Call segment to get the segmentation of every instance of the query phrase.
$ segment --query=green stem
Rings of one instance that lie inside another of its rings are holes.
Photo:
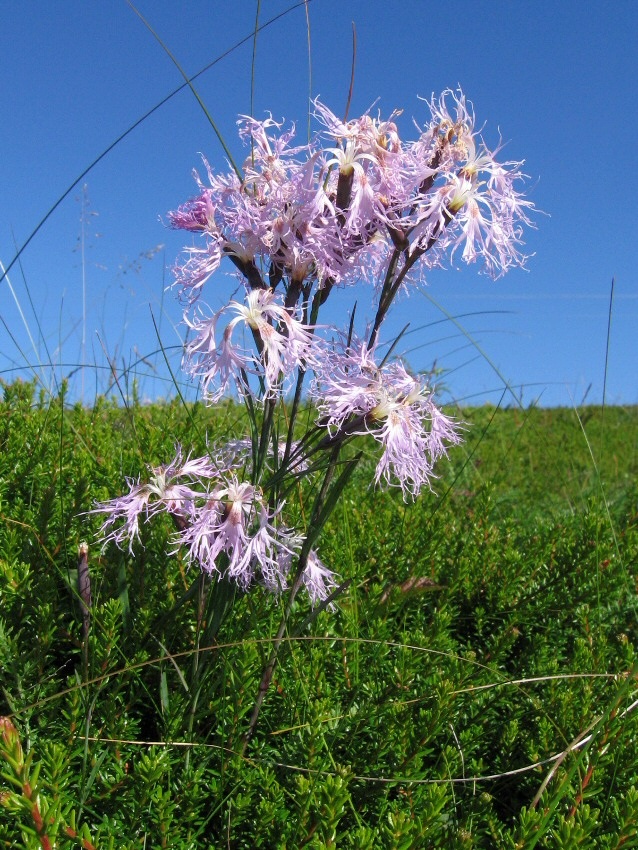
[[[289,619],[295,599],[303,583],[303,574],[307,565],[307,561],[314,539],[309,535],[306,539],[299,556],[298,567],[288,597],[283,616],[273,642],[273,647],[268,661],[263,671],[255,702],[249,723],[248,729],[243,738],[240,755],[244,756],[250,741],[254,734],[262,706],[270,685],[278,659],[280,647],[284,637]],[[315,500],[311,519],[309,524],[311,529],[320,516],[330,484],[334,476],[340,452],[342,446],[337,446],[333,451],[320,491]]]

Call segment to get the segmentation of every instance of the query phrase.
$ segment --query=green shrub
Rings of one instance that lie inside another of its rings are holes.
[[[334,611],[314,611],[297,601],[253,739],[240,755],[263,670],[286,602],[258,592],[236,599],[232,616],[221,625],[210,620],[223,592],[188,571],[179,553],[170,555],[170,523],[145,525],[133,555],[93,542],[100,521],[87,510],[123,490],[125,476],[136,477],[171,454],[174,439],[203,452],[207,435],[228,435],[244,415],[231,404],[215,411],[173,403],[123,410],[102,399],[89,409],[37,398],[32,384],[5,385],[0,413],[0,714],[4,715],[0,793],[0,847],[50,847],[291,848],[545,848],[638,846],[638,732],[635,708],[638,418],[637,409],[569,410],[467,410],[468,443],[441,472],[437,495],[407,507],[396,492],[373,491],[368,485],[371,461],[364,459],[322,535],[322,555],[349,585]],[[78,594],[78,546],[88,540],[92,599],[88,632]]]

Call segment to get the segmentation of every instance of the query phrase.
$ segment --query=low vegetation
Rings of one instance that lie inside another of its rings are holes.
[[[126,490],[125,480],[172,456],[175,441],[201,455],[208,441],[239,435],[244,413],[230,402],[212,409],[175,403],[122,408],[100,398],[91,409],[44,400],[29,383],[6,384],[0,414],[0,716],[0,847],[87,848],[407,848],[638,848],[637,576],[638,550],[638,408],[464,409],[465,444],[453,449],[432,494],[405,505],[400,492],[370,489],[374,457],[360,464],[320,539],[322,557],[344,583],[334,611],[310,608],[306,597],[297,600],[253,737],[242,751],[258,688],[285,602],[257,590],[235,599],[231,618],[209,616],[224,609],[230,588],[202,581],[172,549],[169,518],[142,527],[142,543],[131,553],[95,541],[101,518],[87,511]],[[89,597],[79,554],[82,541],[88,544]]]

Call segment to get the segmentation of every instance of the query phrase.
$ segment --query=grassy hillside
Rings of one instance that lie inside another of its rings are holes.
[[[0,417],[0,715],[4,715],[0,799],[0,847],[71,847],[546,848],[638,846],[638,729],[636,691],[638,528],[638,408],[527,410],[481,408],[462,411],[466,441],[440,466],[436,492],[406,506],[399,493],[370,487],[375,458],[371,455],[359,466],[319,542],[322,559],[348,584],[333,611],[311,611],[305,600],[298,601],[254,737],[242,757],[241,750],[265,662],[285,604],[258,590],[234,599],[233,615],[220,626],[210,614],[225,608],[229,588],[200,581],[170,545],[171,522],[148,523],[133,554],[93,542],[101,519],[85,512],[127,489],[124,480],[172,457],[175,440],[201,454],[209,441],[244,435],[243,413],[231,404],[213,410],[172,404],[122,409],[102,400],[89,410],[37,398],[31,385],[5,385]],[[78,546],[89,541],[90,623],[78,597]]]

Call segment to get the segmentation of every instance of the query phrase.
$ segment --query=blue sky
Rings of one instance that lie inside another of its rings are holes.
[[[358,38],[352,117],[376,102],[383,115],[402,107],[402,135],[412,137],[412,117],[423,124],[428,112],[419,99],[459,84],[472,101],[487,144],[494,147],[502,134],[506,159],[524,159],[531,200],[546,214],[534,216],[538,228],[527,233],[528,266],[494,282],[472,267],[431,272],[426,296],[417,292],[397,305],[390,330],[411,324],[403,346],[414,369],[442,368],[445,393],[467,405],[500,401],[507,380],[525,404],[564,405],[602,400],[611,281],[615,277],[606,395],[608,403],[638,404],[638,286],[635,263],[638,228],[634,151],[638,130],[637,65],[638,3],[622,0],[604,7],[572,0],[521,2],[466,0],[439,5],[428,0],[311,0],[308,5],[312,62],[309,67],[306,7],[282,0],[261,0],[259,23],[291,9],[257,35],[253,114],[296,120],[301,140],[306,136],[309,95],[318,96],[336,112],[343,112],[350,81],[353,20]],[[141,394],[150,398],[170,392],[152,316],[178,368],[181,310],[168,286],[171,267],[188,235],[167,230],[161,219],[195,192],[191,172],[204,152],[216,169],[227,170],[223,152],[192,92],[182,90],[135,129],[83,178],[37,233],[0,286],[0,375],[8,380],[52,361],[57,376],[71,374],[74,395],[89,401],[109,386],[107,356],[120,370],[136,362]],[[177,69],[125,0],[63,0],[53,3],[24,0],[5,9],[1,55],[0,259],[6,268],[41,219],[86,167],[130,126],[183,82]],[[193,75],[252,32],[258,10],[254,0],[139,0],[138,7],[187,72]],[[248,40],[199,77],[195,85],[237,159],[243,158],[234,120],[251,109],[252,40]],[[223,274],[207,297],[212,306],[222,305],[234,286]],[[341,308],[348,309],[354,294],[346,291]]]

